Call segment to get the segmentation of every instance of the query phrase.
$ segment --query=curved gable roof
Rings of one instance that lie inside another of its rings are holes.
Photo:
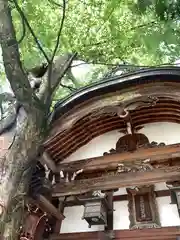
[[[90,118],[93,111],[109,106],[114,106],[118,104],[132,103],[142,99],[148,96],[155,96],[159,99],[156,106],[137,109],[130,111],[133,123],[136,129],[147,123],[161,121],[167,121],[180,123],[180,67],[162,67],[160,68],[151,68],[138,71],[121,76],[114,77],[83,88],[66,98],[57,103],[51,116],[51,123],[52,129],[48,139],[45,143],[45,147],[51,156],[56,161],[60,161],[68,156],[82,146],[86,144],[95,137],[96,137],[108,131],[117,129],[122,130],[126,130],[126,123],[116,115],[101,114],[97,114],[95,118]]]
[[[129,73],[111,78],[106,79],[96,83],[89,85],[78,90],[74,93],[70,95],[66,98],[57,102],[55,105],[54,110],[51,117],[53,123],[55,121],[64,114],[71,109],[76,105],[81,103],[89,98],[90,98],[106,94],[107,93],[113,92],[123,88],[126,88],[130,86],[138,85],[142,84],[152,81],[157,82],[161,81],[164,82],[168,81],[169,82],[179,82],[180,80],[180,67],[171,67],[167,66],[169,67],[149,68]]]

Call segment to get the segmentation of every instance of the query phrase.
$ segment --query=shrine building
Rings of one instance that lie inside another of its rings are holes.
[[[176,67],[164,67],[162,68],[151,68],[104,80],[81,89],[57,103],[50,117],[51,125],[51,130],[48,137],[44,143],[42,156],[40,158],[30,184],[32,196],[31,205],[38,206],[38,211],[30,210],[29,217],[34,216],[36,227],[30,230],[26,226],[29,220],[24,224],[22,233],[29,239],[72,240],[108,240],[112,239],[119,240],[173,240],[180,239],[180,69]],[[40,169],[45,172],[43,187],[46,191],[42,191],[42,184],[36,182],[40,173]],[[38,191],[35,184],[39,186]]]

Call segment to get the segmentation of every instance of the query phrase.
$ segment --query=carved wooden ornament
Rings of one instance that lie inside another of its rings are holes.
[[[106,152],[102,155],[109,155],[119,153],[128,152],[132,152],[138,149],[144,148],[144,149],[148,148],[159,147],[165,146],[165,143],[161,142],[162,143],[158,143],[154,141],[153,142],[149,142],[149,140],[147,136],[141,133],[136,133],[132,134],[127,134],[119,138],[119,139],[116,144],[116,148],[114,150],[113,148],[108,151],[110,152]]]
[[[130,224],[130,229],[154,228],[159,228],[160,226],[159,216],[157,207],[155,194],[154,191],[154,186],[144,186],[139,188],[137,187],[133,189],[129,188],[127,189],[128,197],[128,201],[129,201],[128,205]]]

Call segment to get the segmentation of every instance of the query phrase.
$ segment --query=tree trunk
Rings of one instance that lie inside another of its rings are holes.
[[[44,138],[45,128],[45,121],[44,114],[38,110],[28,116],[19,132],[17,137],[7,155],[4,160],[0,164],[1,176],[2,174],[0,185],[0,202],[3,213],[2,211],[0,222],[0,228],[1,238],[4,240],[12,240],[18,239],[19,232],[23,219],[24,204],[25,198],[27,194],[27,188],[31,175],[31,168],[35,165],[37,158],[37,152]]]

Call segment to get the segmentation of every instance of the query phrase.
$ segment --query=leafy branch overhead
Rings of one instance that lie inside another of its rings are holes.
[[[129,71],[133,71],[137,69],[155,65],[172,64],[179,59],[180,52],[179,7],[179,1],[150,0],[146,1],[90,0],[35,0],[31,1],[19,0],[0,0],[0,42],[3,58],[0,62],[0,73],[4,74],[2,69],[3,65],[13,93],[9,95],[5,93],[0,95],[0,108],[1,112],[0,131],[1,135],[10,128],[14,135],[1,164],[5,171],[0,186],[0,201],[8,212],[0,216],[0,231],[3,237],[7,234],[6,240],[19,238],[18,231],[12,233],[12,228],[20,229],[24,206],[16,207],[12,201],[18,192],[27,194],[33,168],[37,163],[42,152],[42,145],[49,132],[49,116],[51,104],[55,99],[59,99],[80,87],[96,81]],[[9,210],[12,218],[6,221]],[[16,214],[13,213],[12,209],[16,209]]]
[[[64,91],[74,91],[78,87],[85,85],[92,81],[91,75],[93,75],[93,79],[101,79],[105,73],[105,76],[111,76],[110,72],[116,69],[125,71],[129,69],[135,69],[152,65],[159,65],[167,63],[172,63],[178,59],[180,50],[178,43],[180,39],[179,26],[177,20],[179,13],[177,1],[171,1],[171,3],[166,3],[166,1],[137,1],[136,3],[123,1],[104,1],[100,3],[96,0],[83,0],[79,1],[75,0],[70,1],[60,0],[37,0],[32,2],[12,0],[10,3],[11,13],[14,27],[16,31],[16,35],[20,50],[23,65],[22,69],[30,69],[43,63],[47,63],[48,69],[46,76],[42,79],[43,83],[40,93],[42,98],[43,91],[48,91],[52,93],[50,89],[50,80],[47,85],[45,79],[56,79],[52,77],[54,56],[59,55],[63,55],[67,56],[67,53],[78,52],[78,58],[83,60],[82,64],[94,67],[90,69],[96,74],[91,74],[84,78],[84,82],[80,82],[69,72],[67,72],[66,80],[58,82],[62,88],[59,92],[63,98]],[[33,99],[39,107],[36,96],[28,91],[25,98]],[[52,101],[45,95],[43,101]],[[164,17],[163,19],[159,11],[163,12]],[[23,83],[28,83],[27,78],[26,81],[22,80]],[[15,39],[15,33],[11,40]],[[171,17],[165,17],[170,15],[172,11]],[[13,43],[12,48],[16,48]],[[51,89],[55,91],[56,87]]]
[[[174,20],[178,20],[180,16],[180,1],[178,0],[164,1],[166,0],[151,0],[145,1],[139,0],[135,3],[134,4],[134,10],[141,14],[143,14],[147,12],[145,11],[152,10],[152,11],[154,10],[157,17],[162,21]]]
[[[0,3],[1,4],[0,13],[1,13],[0,22],[2,22],[0,30],[0,41],[1,45],[4,64],[7,77],[11,85],[13,91],[17,99],[24,107],[27,111],[32,110],[32,106],[36,108],[40,108],[44,105],[50,106],[51,102],[51,97],[61,80],[64,75],[71,64],[76,54],[67,54],[53,62],[60,42],[60,38],[65,18],[66,4],[65,0],[64,0],[63,5],[63,14],[57,37],[56,43],[52,54],[51,58],[49,58],[40,43],[29,23],[24,13],[21,8],[18,4],[16,0],[12,0],[18,12],[21,17],[23,29],[23,35],[21,38],[21,42],[24,38],[26,33],[26,25],[30,32],[33,37],[36,44],[40,51],[44,56],[47,62],[47,72],[46,77],[42,80],[42,84],[38,95],[39,99],[31,87],[30,82],[28,76],[24,70],[21,63],[18,45],[15,34],[15,30],[13,25],[10,8],[7,1],[2,0]]]

